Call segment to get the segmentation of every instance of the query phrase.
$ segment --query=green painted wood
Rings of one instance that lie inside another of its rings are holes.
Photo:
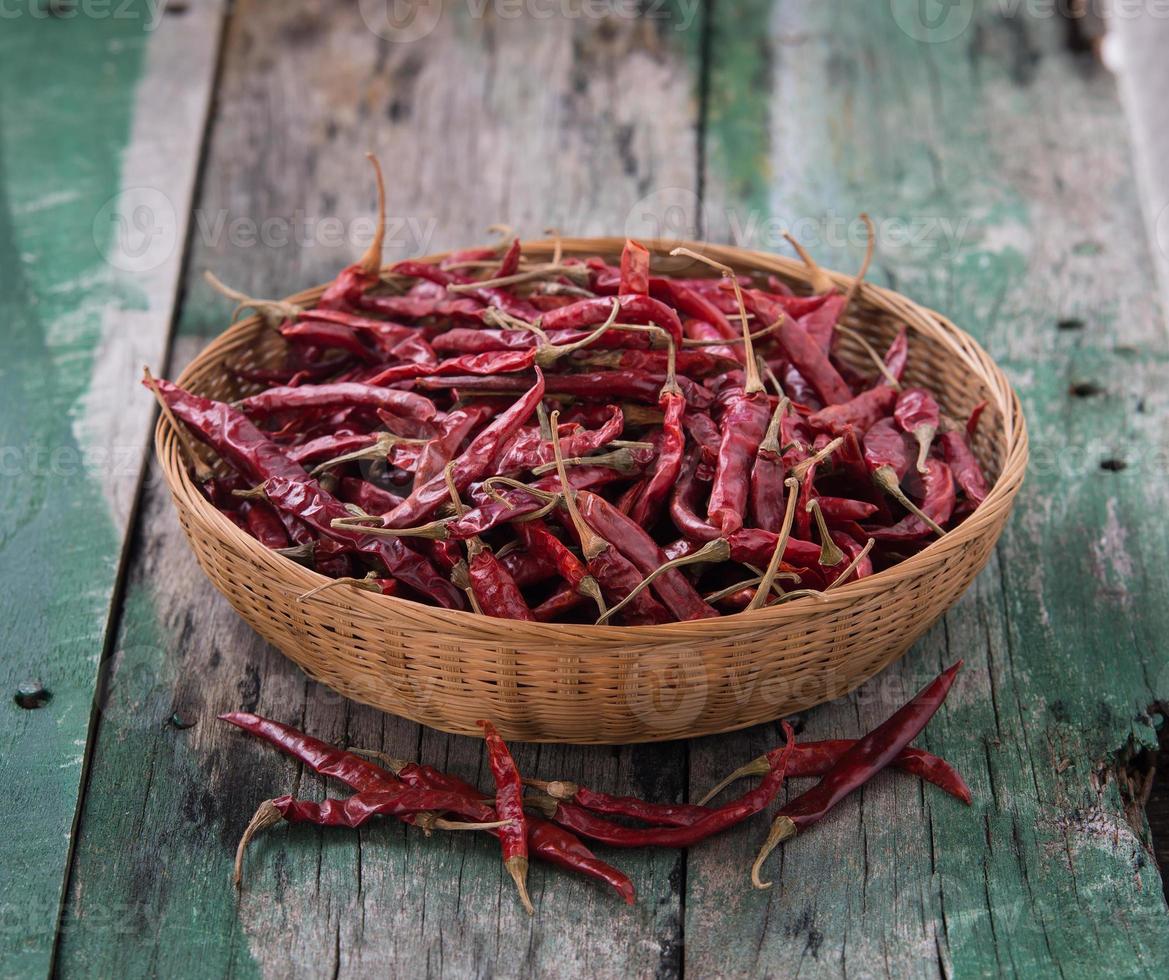
[[[859,261],[861,238],[847,238],[842,223],[864,209],[883,227],[873,277],[945,312],[979,338],[1007,369],[1025,400],[1034,457],[1016,514],[987,572],[902,662],[849,698],[808,715],[809,737],[855,735],[876,723],[945,663],[964,656],[969,664],[950,701],[919,742],[957,762],[976,792],[971,809],[895,775],[881,778],[770,863],[776,889],[755,893],[745,872],[765,829],[755,825],[692,852],[687,866],[686,969],[696,975],[1163,976],[1169,967],[1169,921],[1143,818],[1124,768],[1130,745],[1155,745],[1149,706],[1167,695],[1164,461],[1167,377],[1164,326],[1134,192],[1125,127],[1112,79],[1084,56],[1068,51],[1064,21],[997,5],[952,4],[931,33],[914,19],[930,5],[774,2],[750,7],[769,28],[745,39],[734,18],[719,15],[712,40],[706,217],[715,234],[779,250],[767,222],[796,227],[822,260],[847,269]],[[725,739],[698,742],[691,756],[691,784],[709,785],[732,764]],[[778,740],[773,729],[743,735],[743,759]],[[743,163],[763,155],[771,162],[765,170]]]
[[[82,773],[93,700],[125,536],[146,448],[149,404],[116,411],[128,382],[122,359],[156,358],[165,347],[190,190],[210,72],[186,74],[182,93],[169,93],[165,118],[150,118],[158,104],[140,94],[139,79],[150,76],[150,50],[158,13],[142,2],[100,12],[61,9],[52,17],[37,3],[8,8],[0,34],[0,408],[3,489],[0,499],[0,778],[7,790],[0,808],[0,917],[5,927],[0,976],[28,976],[46,972],[52,954]],[[135,228],[115,223],[142,201],[159,206],[146,215],[157,238],[135,238]],[[52,698],[37,710],[22,708],[13,697],[25,684],[42,685]],[[141,125],[151,127],[151,143],[143,144]]]
[[[249,854],[247,887],[238,901],[227,882],[236,839],[260,800],[288,791],[308,796],[342,792],[214,720],[218,712],[242,706],[295,723],[324,738],[424,760],[489,786],[479,740],[448,737],[350,703],[314,684],[248,630],[204,579],[178,529],[167,493],[151,480],[145,498],[78,837],[58,962],[63,975],[301,976],[338,975],[676,975],[680,971],[682,856],[671,852],[620,855],[642,896],[633,910],[595,886],[536,865],[530,875],[539,916],[526,918],[501,867],[496,843],[480,835],[422,835],[387,821],[354,834],[274,829]],[[366,221],[374,201],[364,149],[374,148],[388,169],[392,221],[387,258],[483,240],[488,223],[507,219],[530,236],[555,223],[567,233],[604,233],[631,220],[653,223],[668,196],[644,199],[662,186],[693,195],[696,185],[696,26],[676,10],[669,21],[599,23],[590,19],[476,19],[454,6],[428,36],[402,45],[372,35],[353,4],[316,11],[248,1],[236,5],[225,45],[222,77],[195,222],[193,251],[172,374],[225,325],[229,307],[202,286],[203,268],[255,294],[284,294],[329,277],[365,244],[310,235],[307,247],[247,244],[250,223],[304,215]],[[526,770],[659,797],[684,794],[685,748],[678,745],[621,749],[519,746],[518,759]],[[175,712],[196,725],[182,730],[167,722]]]

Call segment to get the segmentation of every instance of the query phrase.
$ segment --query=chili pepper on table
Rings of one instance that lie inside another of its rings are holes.
[[[515,881],[524,909],[531,915],[535,913],[526,888],[528,866],[527,825],[524,810],[522,778],[507,747],[492,724],[484,719],[476,723],[483,729],[489,764],[497,786],[495,806],[500,817],[509,822],[499,829],[505,868]]]
[[[796,746],[795,734],[790,725],[783,722],[788,744],[778,761],[772,766],[760,785],[736,799],[716,808],[711,808],[707,814],[689,824],[674,826],[630,827],[615,823],[572,803],[558,801],[548,817],[558,824],[596,841],[617,847],[689,847],[738,824],[766,808],[778,794],[786,775],[786,766]]]
[[[845,797],[866,783],[877,773],[891,764],[920,732],[942,704],[962,663],[960,659],[924,688],[909,702],[878,727],[860,739],[845,752],[814,788],[785,804],[774,819],[770,832],[754,863],[751,874],[753,886],[761,889],[771,887],[760,879],[759,872],[764,862],[776,846],[817,822]]]
[[[249,713],[231,712],[220,718],[260,738],[321,774],[337,778],[360,793],[375,793],[403,786],[460,794],[468,801],[462,808],[469,819],[487,824],[496,822],[496,811],[478,789],[462,780],[431,767],[401,760],[385,759],[392,771],[387,771],[361,755],[336,748],[285,725]],[[527,819],[529,851],[542,859],[612,886],[628,904],[634,904],[635,892],[627,876],[601,861],[571,833],[541,818],[529,815]],[[402,816],[406,822],[417,822],[424,827],[430,822],[424,814]],[[237,885],[238,881],[238,862],[249,837],[245,835],[237,855]],[[488,832],[499,837],[499,827],[484,827]]]

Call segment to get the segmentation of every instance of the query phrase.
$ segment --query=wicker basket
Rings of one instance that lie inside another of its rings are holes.
[[[772,608],[700,621],[649,627],[599,627],[506,621],[446,610],[346,587],[330,589],[304,602],[298,597],[325,581],[321,576],[266,549],[220,514],[189,479],[175,434],[163,418],[158,423],[155,445],[184,530],[204,571],[246,622],[316,679],[350,698],[449,732],[476,734],[475,719],[490,717],[510,739],[583,743],[620,743],[673,739],[728,731],[781,717],[843,695],[898,658],[963,593],[986,563],[1007,519],[1027,462],[1027,435],[1020,405],[1005,376],[978,344],[949,321],[893,292],[866,284],[845,320],[881,348],[904,322],[912,331],[906,380],[929,387],[947,414],[963,418],[980,399],[989,401],[973,447],[994,482],[988,498],[962,525],[900,565],[840,588],[825,599],[806,598]],[[223,368],[226,363],[273,364],[284,342],[254,317],[231,327],[195,359],[178,382],[194,392],[224,400],[246,392]],[[808,288],[805,269],[793,260],[729,247],[679,242],[699,251],[741,270],[773,273],[799,290]],[[565,240],[565,254],[618,256],[621,238]],[[841,357],[865,365],[859,345],[843,336]],[[525,243],[525,256],[548,257],[552,242]],[[309,305],[321,295],[318,288],[291,298]],[[699,269],[671,268],[677,274],[702,274]],[[841,286],[850,278],[832,274]]]

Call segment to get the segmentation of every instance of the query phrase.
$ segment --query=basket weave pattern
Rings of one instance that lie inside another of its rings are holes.
[[[822,600],[811,598],[715,619],[650,627],[578,626],[507,621],[450,611],[341,586],[300,602],[299,596],[326,581],[320,575],[268,550],[216,511],[189,477],[175,433],[162,417],[156,430],[156,449],[184,531],[205,573],[247,623],[313,677],[348,697],[448,732],[478,735],[475,719],[489,717],[510,740],[623,743],[709,735],[768,721],[843,695],[896,659],[962,594],[986,563],[1007,519],[1027,462],[1027,435],[1019,401],[1005,377],[981,347],[949,321],[896,293],[866,284],[844,320],[881,350],[904,322],[911,332],[906,382],[926,386],[950,416],[962,419],[979,400],[989,401],[973,445],[993,485],[987,500],[957,528],[891,569],[838,588]],[[225,363],[270,366],[283,349],[283,340],[254,316],[233,326],[206,348],[183,373],[178,384],[202,395],[231,400],[251,391],[224,370]],[[691,242],[668,242],[696,249],[743,272],[768,272],[806,292],[807,272],[798,262],[749,250]],[[565,239],[564,254],[618,256],[623,239]],[[866,369],[861,347],[845,335],[839,338],[841,357]],[[548,258],[553,242],[525,242],[525,257]],[[321,289],[291,297],[297,303],[312,305]],[[836,283],[846,287],[850,278],[833,273]]]

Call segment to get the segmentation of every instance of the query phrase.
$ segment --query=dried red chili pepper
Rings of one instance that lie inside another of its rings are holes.
[[[341,309],[358,301],[367,290],[378,284],[380,277],[381,255],[384,241],[385,227],[386,197],[382,170],[376,157],[371,153],[367,153],[367,158],[373,167],[376,181],[378,205],[378,218],[373,238],[364,256],[356,263],[345,268],[329,286],[318,301],[318,306],[323,309]]]
[[[617,294],[623,317],[634,323],[648,323],[659,327],[668,333],[677,348],[681,349],[683,336],[681,322],[676,312],[665,304],[647,295],[631,294]],[[545,332],[566,329],[578,329],[604,322],[611,312],[613,300],[609,297],[589,298],[543,314],[539,324]]]
[[[716,808],[711,808],[707,814],[692,823],[679,826],[657,826],[645,828],[633,828],[611,822],[575,804],[558,801],[550,817],[555,822],[593,840],[617,847],[689,847],[738,824],[766,808],[778,794],[786,775],[786,766],[796,746],[795,734],[790,725],[783,722],[788,743],[778,762],[772,766],[760,785],[735,800]]]
[[[893,414],[895,420],[902,430],[913,436],[919,445],[916,466],[919,473],[926,473],[926,459],[940,424],[940,411],[934,398],[922,388],[908,388],[903,390],[897,398]]]
[[[411,418],[429,421],[435,418],[436,410],[430,399],[412,392],[349,382],[272,388],[242,400],[239,405],[247,415],[263,417],[280,412],[311,411],[358,406],[374,409],[383,409]]]
[[[767,888],[771,885],[760,880],[759,872],[765,860],[777,845],[820,820],[839,802],[893,762],[920,732],[942,704],[962,664],[960,660],[940,675],[886,721],[858,741],[846,751],[815,787],[784,806],[773,821],[771,830],[752,867],[752,882],[756,888]]]
[[[556,571],[575,592],[596,602],[601,613],[605,613],[605,605],[598,583],[589,573],[584,563],[539,520],[521,522],[515,525],[517,536],[528,553],[551,563]]]
[[[898,391],[887,384],[879,384],[842,403],[828,406],[808,416],[808,422],[813,428],[841,436],[849,426],[862,435],[879,420],[888,416],[898,399]]]
[[[921,488],[920,493],[921,503],[909,514],[896,524],[890,527],[871,529],[868,533],[878,541],[905,541],[925,537],[932,533],[945,533],[940,530],[953,514],[955,499],[954,480],[949,466],[937,458],[929,458],[926,463],[926,473],[915,481]]]
[[[959,429],[948,429],[942,433],[939,442],[943,455],[951,471],[955,481],[969,500],[976,505],[981,503],[990,492],[980,465]]]
[[[907,497],[901,487],[901,482],[908,472],[911,464],[911,456],[906,444],[906,436],[897,427],[891,417],[880,421],[870,428],[864,438],[864,458],[876,485],[895,499],[913,515],[917,516],[937,534],[945,534],[944,530]]]
[[[620,280],[619,293],[629,295],[649,295],[650,252],[641,243],[627,239],[623,249],[620,261]]]
[[[468,446],[453,462],[452,479],[459,493],[464,491],[471,482],[484,474],[499,446],[513,435],[534,413],[544,394],[544,376],[537,368],[535,384],[505,412],[477,434]],[[444,475],[440,472],[412,491],[410,496],[383,520],[384,527],[401,528],[418,524],[430,517],[448,497],[447,483]]]
[[[524,812],[523,782],[510,752],[490,721],[481,720],[476,723],[483,729],[489,764],[496,783],[496,810],[500,817],[510,822],[499,829],[505,867],[515,882],[523,905],[530,916],[535,913],[526,888],[526,879],[528,867],[527,824]]]
[[[908,358],[908,348],[907,329],[902,325],[887,351],[884,360],[887,368],[892,376],[898,381],[902,379]]]

